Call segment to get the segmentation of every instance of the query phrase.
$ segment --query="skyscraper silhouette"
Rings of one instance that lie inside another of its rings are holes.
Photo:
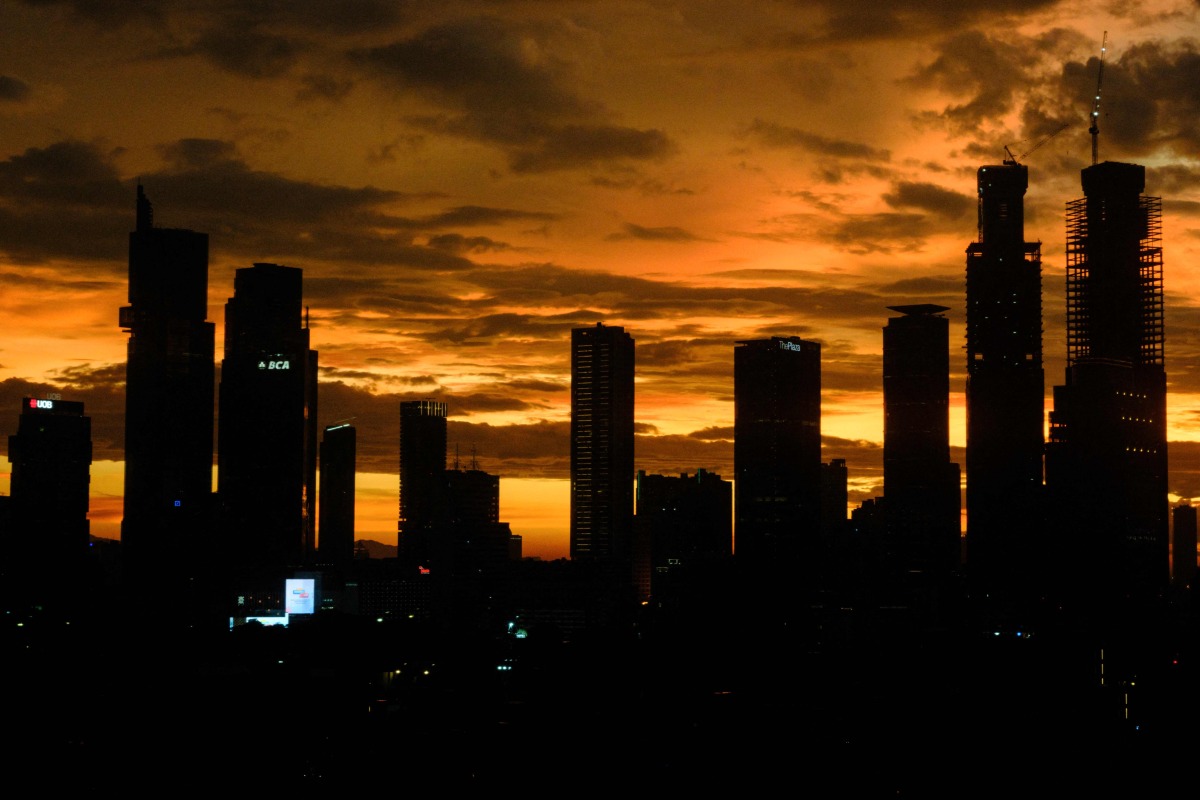
[[[443,517],[446,498],[444,480],[447,445],[447,404],[439,400],[401,401],[400,408],[399,484],[398,548],[402,561],[409,567],[428,567],[433,553],[435,529]]]
[[[18,596],[21,600],[56,604],[83,599],[80,586],[89,546],[89,496],[92,449],[90,418],[84,415],[84,403],[24,397],[16,435],[9,436],[8,455],[11,466],[10,530],[4,541],[4,591]]]
[[[621,327],[597,323],[595,327],[577,328],[572,331],[571,437],[570,442],[571,496],[570,553],[572,560],[591,561],[612,565],[632,579],[632,531],[634,507],[634,339]]]
[[[1083,197],[1067,205],[1067,365],[1065,385],[1055,386],[1046,456],[1046,483],[1049,502],[1071,516],[1057,524],[1064,580],[1087,607],[1103,607],[1107,602],[1146,601],[1162,596],[1169,577],[1166,415],[1160,198],[1144,196],[1145,168],[1139,165],[1103,161],[1082,170]]]
[[[931,304],[890,306],[902,316],[890,318],[883,330],[884,458],[884,487],[887,561],[917,591],[943,587],[959,567],[961,544],[959,469],[949,458],[949,320],[942,314],[949,308]]]
[[[309,331],[302,304],[302,270],[265,262],[235,271],[234,295],[226,304],[225,344],[220,386],[218,441],[218,488],[223,516],[224,551],[236,571],[262,574],[301,564],[315,545],[315,499],[317,392],[317,352],[309,349]]]
[[[813,569],[819,552],[821,515],[821,381],[820,344],[792,336],[737,342],[734,353],[735,436],[734,449],[734,555],[741,564],[777,566],[801,572]]]
[[[638,543],[640,591],[660,602],[671,602],[692,591],[706,591],[705,581],[726,570],[732,551],[732,483],[701,468],[693,476],[685,473],[675,476],[651,475],[639,470],[636,483],[637,505],[635,521]]]
[[[319,530],[319,552],[322,563],[344,569],[353,562],[355,537],[356,437],[356,429],[348,422],[326,427],[320,447]]]
[[[1040,243],[1024,241],[1023,199],[1029,182],[1027,168],[1010,159],[1003,164],[980,167],[977,173],[978,199],[978,240],[967,247],[966,270],[967,387],[966,488],[967,523],[966,560],[970,583],[981,594],[1011,602],[1029,602],[1038,590],[1036,575],[1046,558],[1042,519],[1043,460],[1045,413],[1042,349],[1041,262]]]
[[[124,507],[121,536],[126,579],[137,585],[161,579],[173,580],[203,569],[197,561],[211,528],[214,386],[214,324],[207,321],[208,235],[192,231],[154,227],[151,203],[138,185],[136,227],[129,237],[129,305],[120,309],[120,326],[129,332],[126,372]]]

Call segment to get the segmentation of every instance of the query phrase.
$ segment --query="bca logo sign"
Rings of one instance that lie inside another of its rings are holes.
[[[257,367],[261,370],[290,370],[290,361],[286,360],[273,360],[271,361],[260,361]]]

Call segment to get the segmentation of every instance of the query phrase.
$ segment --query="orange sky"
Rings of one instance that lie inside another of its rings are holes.
[[[501,478],[502,513],[531,555],[566,555],[570,328],[597,322],[625,326],[637,341],[637,468],[669,474],[705,468],[732,477],[732,348],[737,339],[794,334],[822,342],[825,458],[847,458],[854,503],[881,493],[881,331],[892,305],[929,301],[951,307],[953,446],[963,446],[963,253],[975,234],[975,170],[1003,159],[1005,144],[1030,167],[1026,237],[1043,241],[1046,392],[1063,377],[1063,207],[1080,194],[1079,170],[1090,162],[1088,119],[1107,30],[1099,157],[1147,165],[1147,194],[1162,196],[1172,493],[1200,497],[1200,326],[1199,192],[1200,24],[1193,2],[1125,3],[1120,14],[1084,2],[904,0],[875,4],[809,2],[451,2],[409,5],[381,0],[97,3],[86,0],[0,2],[0,310],[8,324],[0,343],[1,433],[15,433],[19,396],[54,391],[85,402],[94,427],[93,532],[115,537],[120,515],[124,347],[116,310],[125,303],[126,248],[138,178],[155,206],[156,224],[210,233],[210,312],[220,336],[235,269],[263,260],[301,267],[322,371],[321,423],[354,416],[360,447],[359,536],[394,543],[399,400],[431,397],[449,402],[451,443]]]

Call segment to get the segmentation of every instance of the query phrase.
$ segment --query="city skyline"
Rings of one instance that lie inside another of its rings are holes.
[[[623,327],[638,341],[636,469],[667,475],[705,470],[732,477],[733,343],[754,338],[798,336],[822,344],[822,462],[846,458],[852,505],[882,494],[882,374],[880,333],[892,304],[946,305],[950,326],[950,460],[964,464],[965,250],[976,237],[976,173],[1012,152],[1029,170],[1024,237],[1042,244],[1046,399],[1066,364],[1064,205],[1079,195],[1079,171],[1091,161],[1088,125],[1106,31],[1099,159],[1146,165],[1146,195],[1162,197],[1171,498],[1200,496],[1200,318],[1194,130],[1196,8],[1184,3],[1135,3],[1122,18],[1084,10],[1082,4],[1033,2],[1007,15],[977,4],[910,3],[855,19],[829,4],[688,5],[566,3],[550,8],[464,3],[404,11],[366,1],[340,7],[337,19],[311,8],[178,9],[168,2],[103,16],[92,5],[7,3],[0,104],[8,135],[0,156],[0,277],[10,328],[0,352],[0,402],[53,392],[85,404],[94,426],[92,532],[115,539],[120,525],[126,335],[114,323],[127,291],[127,245],[138,178],[155,204],[155,224],[209,235],[208,313],[221,348],[234,271],[263,261],[303,268],[313,347],[321,353],[321,426],[352,417],[358,433],[360,538],[394,538],[399,401],[429,399],[448,403],[448,443],[477,451],[481,469],[501,477],[501,512],[530,555],[567,555],[571,329],[600,323]]]

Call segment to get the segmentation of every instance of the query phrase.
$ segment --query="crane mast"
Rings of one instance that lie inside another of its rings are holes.
[[[1107,31],[1105,31],[1102,40],[1096,90],[1091,115],[1091,124],[1089,131],[1091,137],[1092,165],[1097,164],[1098,160],[1099,110],[1101,95],[1101,86],[1102,82],[1107,39]]]

